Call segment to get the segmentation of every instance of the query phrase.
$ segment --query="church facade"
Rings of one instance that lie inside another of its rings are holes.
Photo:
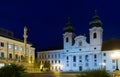
[[[55,71],[74,71],[74,72],[87,70],[94,69],[105,69],[110,72],[113,72],[116,68],[116,60],[110,56],[115,52],[120,52],[119,48],[116,50],[109,49],[109,47],[104,47],[109,44],[107,43],[109,42],[103,42],[103,33],[102,22],[96,12],[95,15],[93,17],[92,21],[90,21],[89,25],[91,26],[89,30],[90,41],[89,44],[86,40],[86,36],[84,35],[75,36],[74,30],[71,22],[68,18],[68,20],[64,29],[63,38],[63,47],[62,49],[50,50],[41,51],[37,53],[37,57],[40,62],[41,62],[40,69],[42,69],[45,62],[49,62],[51,66],[50,65],[50,70]],[[118,62],[118,66],[120,64],[119,60]],[[117,67],[120,68],[120,66]]]

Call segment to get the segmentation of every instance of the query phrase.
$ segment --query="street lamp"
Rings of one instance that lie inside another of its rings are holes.
[[[118,65],[118,61],[120,57],[120,51],[114,51],[114,52],[111,56],[112,58],[116,60],[116,70],[119,70]]]

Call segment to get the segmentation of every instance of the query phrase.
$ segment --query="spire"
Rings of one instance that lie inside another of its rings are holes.
[[[101,22],[100,18],[97,13],[97,10],[95,10],[94,13],[94,15],[91,22],[88,24],[91,25],[93,27],[101,27],[102,26],[102,22]]]
[[[71,19],[72,18],[68,17],[68,21],[67,21],[66,25],[63,30],[65,31],[63,32],[74,32],[74,30],[72,26]]]
[[[24,26],[24,32],[27,32],[27,28],[28,27]]]

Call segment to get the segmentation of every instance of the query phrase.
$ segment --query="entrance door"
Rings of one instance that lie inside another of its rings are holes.
[[[82,71],[82,66],[79,66],[79,71]]]

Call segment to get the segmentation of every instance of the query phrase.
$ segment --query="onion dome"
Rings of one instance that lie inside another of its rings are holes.
[[[67,21],[66,25],[63,30],[65,31],[63,32],[74,32],[74,30],[71,22],[70,17],[68,17],[68,21]]]
[[[92,21],[88,24],[92,26],[90,27],[101,27],[102,25],[102,23],[99,16],[97,14],[97,10],[95,10],[95,14],[92,19]]]

